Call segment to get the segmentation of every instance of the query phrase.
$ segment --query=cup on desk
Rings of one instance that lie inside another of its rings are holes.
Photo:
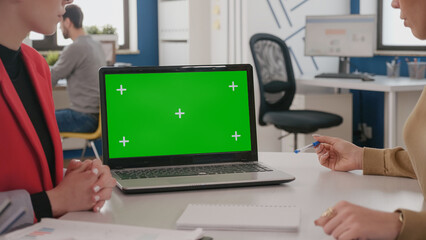
[[[390,78],[399,78],[400,76],[400,62],[398,61],[399,62],[392,61],[392,63],[387,62],[386,64],[387,70],[387,76]]]
[[[412,79],[424,79],[426,70],[426,62],[420,62],[414,61],[416,62],[408,62],[408,67],[409,77]]]

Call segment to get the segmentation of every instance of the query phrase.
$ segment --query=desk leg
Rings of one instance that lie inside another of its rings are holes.
[[[391,148],[395,147],[396,143],[396,121],[397,115],[396,110],[397,112],[396,105],[396,92],[392,91],[390,91],[388,95],[388,144],[387,148]]]

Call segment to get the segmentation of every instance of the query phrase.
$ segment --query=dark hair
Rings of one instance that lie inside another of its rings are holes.
[[[73,24],[75,28],[82,28],[83,17],[83,13],[80,7],[74,4],[70,4],[72,5],[67,5],[65,8],[66,11],[64,15],[63,14],[63,19],[69,18],[70,20]]]

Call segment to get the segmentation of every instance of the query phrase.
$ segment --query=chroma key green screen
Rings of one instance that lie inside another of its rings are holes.
[[[215,71],[209,72],[149,73],[119,74],[109,74],[105,76],[107,124],[109,152],[109,158],[117,158],[190,154],[235,152],[251,150],[249,103],[246,71]]]

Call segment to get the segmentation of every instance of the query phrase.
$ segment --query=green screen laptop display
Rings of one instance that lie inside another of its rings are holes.
[[[124,158],[191,154],[220,153],[244,151],[251,151],[249,101],[246,71],[212,71],[210,72],[185,72],[110,74],[105,74],[105,89],[109,158]]]

